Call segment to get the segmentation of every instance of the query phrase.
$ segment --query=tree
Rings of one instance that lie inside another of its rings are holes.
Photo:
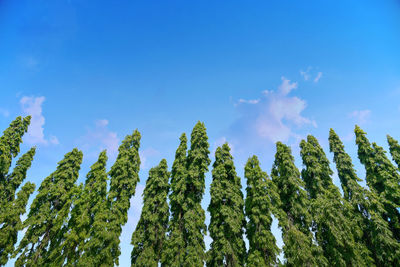
[[[172,166],[171,177],[171,185],[170,183],[171,193],[169,196],[171,217],[168,227],[168,235],[166,243],[163,249],[162,262],[162,266],[183,266],[185,255],[186,255],[185,250],[187,240],[185,239],[186,235],[183,218],[186,208],[185,198],[187,169],[186,170],[187,162],[187,139],[185,134],[183,133],[180,138],[180,144],[176,151],[175,158]]]
[[[4,132],[0,139],[0,228],[0,265],[5,265],[14,251],[14,246],[17,241],[18,230],[22,230],[22,224],[20,220],[20,215],[25,214],[27,202],[31,193],[34,191],[35,185],[30,183],[25,184],[22,189],[18,192],[18,198],[15,200],[15,193],[26,177],[27,171],[31,166],[32,161],[35,154],[35,148],[32,148],[18,159],[12,173],[8,173],[13,159],[17,156],[20,151],[20,145],[22,142],[22,137],[27,131],[30,120],[29,116],[25,118],[17,117]]]
[[[188,152],[187,163],[187,171],[185,196],[186,206],[185,213],[183,218],[186,231],[186,235],[185,240],[187,240],[185,247],[186,253],[184,261],[184,266],[199,266],[203,267],[205,258],[205,250],[204,235],[207,229],[205,223],[205,212],[201,205],[201,201],[205,190],[205,174],[208,170],[208,165],[210,164],[208,139],[204,123],[198,122],[194,127],[191,136],[191,146]]]
[[[33,192],[36,186],[28,181],[21,189],[18,193],[16,199],[9,203],[6,210],[2,210],[1,219],[2,225],[0,229],[0,265],[5,265],[10,257],[14,251],[14,245],[16,244],[18,235],[18,231],[23,229],[21,219],[20,221],[20,216],[26,212],[26,207],[29,197]]]
[[[157,166],[149,170],[149,175],[143,195],[143,206],[140,219],[132,236],[131,244],[134,246],[131,255],[131,265],[134,266],[150,267],[152,266],[157,267],[160,261],[162,249],[165,243],[167,227],[168,227],[169,209],[167,201],[167,198],[169,190],[169,178],[170,174],[167,168],[167,162],[164,158]]]
[[[344,202],[338,189],[333,183],[331,177],[333,173],[329,166],[329,162],[326,156],[315,137],[309,135],[306,140],[302,140],[300,144],[303,163],[306,167],[302,171],[302,177],[305,183],[311,202],[311,208],[313,219],[313,228],[318,243],[322,248],[325,256],[330,264],[337,266],[345,266],[349,265],[356,266],[366,266],[371,265],[371,260],[368,249],[362,243],[358,242],[363,231],[351,220],[354,216],[350,207],[347,202]]]
[[[101,250],[105,258],[101,262],[110,266],[115,264],[118,265],[119,263],[118,259],[120,254],[119,239],[122,231],[122,227],[128,220],[127,214],[130,207],[130,199],[135,193],[136,186],[139,181],[140,160],[139,153],[140,141],[141,137],[139,131],[135,130],[132,135],[127,135],[119,148],[119,153],[116,160],[109,173],[111,179],[110,186],[110,190],[108,194],[108,198],[110,209],[108,226],[107,227],[109,241],[105,242],[106,250]]]
[[[51,264],[60,265],[62,263],[53,261],[60,253],[60,244],[63,239],[65,229],[63,226],[67,221],[71,205],[71,201],[76,193],[77,187],[75,184],[82,160],[82,152],[75,148],[70,152],[65,155],[63,160],[58,163],[57,170],[44,179],[39,188],[38,193],[31,206],[28,216],[23,226],[28,228],[18,247],[17,253],[21,253],[18,258],[15,264],[17,266],[42,266]]]
[[[272,182],[268,178],[267,173],[262,171],[257,157],[255,156],[249,158],[245,166],[245,177],[247,180],[245,207],[245,213],[248,219],[246,227],[246,235],[249,242],[249,249],[246,261],[246,266],[253,267],[272,266],[278,263],[277,255],[279,254],[279,249],[276,244],[276,240],[271,231],[272,217],[271,218],[273,200],[274,202],[277,196],[271,196],[271,194],[275,193]]]
[[[367,139],[366,134],[360,127],[356,126],[355,130],[356,138],[356,143],[358,146],[358,156],[361,163],[365,166],[366,172],[366,181],[371,191],[375,192],[380,198],[383,203],[386,212],[383,214],[383,218],[388,222],[396,240],[400,242],[400,214],[398,210],[400,206],[400,175],[397,170],[397,169],[390,161],[387,157],[384,150],[375,143],[370,144],[369,140]]]
[[[396,163],[399,169],[400,167],[400,146],[397,140],[396,140],[392,137],[388,135],[387,136],[387,140],[389,145],[390,153],[391,154],[393,159]]]
[[[353,209],[354,219],[362,230],[363,234],[363,240],[370,252],[377,266],[381,266],[390,265],[394,266],[399,265],[399,245],[394,238],[387,222],[381,217],[385,212],[378,195],[365,189],[357,183],[362,180],[356,176],[350,156],[345,152],[343,144],[337,134],[331,128],[329,136],[330,151],[334,153],[334,160],[338,172],[338,176],[341,182],[345,198],[349,203]]]
[[[285,257],[285,265],[290,266],[328,266],[326,258],[322,255],[322,248],[313,243],[313,236],[310,230],[312,219],[310,212],[310,201],[307,197],[307,193],[304,189],[304,183],[300,177],[300,172],[294,162],[294,158],[291,153],[291,148],[278,141],[276,145],[277,150],[271,173],[272,180],[276,188],[279,195],[278,197],[279,201],[276,201],[276,215],[279,221],[279,225],[282,230],[282,235],[284,243],[283,250]],[[262,214],[266,214],[264,211]]]
[[[10,166],[11,168],[12,159],[16,157],[20,151],[20,145],[22,142],[22,136],[27,132],[31,117],[29,116],[23,118],[18,116],[3,133],[3,134],[0,138],[0,188],[2,192],[5,184],[7,183],[6,176],[9,171]]]
[[[243,194],[241,190],[241,178],[237,176],[229,146],[226,142],[222,147],[218,147],[215,153],[215,161],[213,165],[211,189],[210,188],[211,200],[208,208],[211,218],[209,228],[211,238],[213,239],[210,250],[208,251],[207,266],[243,266],[245,258],[246,252],[245,244],[243,238],[245,223],[245,217],[243,209],[244,205]]]
[[[83,254],[85,245],[90,236],[90,231],[97,213],[101,211],[103,205],[106,205],[107,183],[106,163],[107,159],[106,151],[102,151],[99,156],[97,162],[92,165],[90,170],[86,177],[84,188],[74,202],[74,206],[71,212],[71,217],[67,226],[68,230],[65,235],[65,240],[63,244],[62,243],[63,249],[61,256],[62,258],[61,262],[66,261],[66,265],[71,266],[77,266],[75,265],[85,266]]]

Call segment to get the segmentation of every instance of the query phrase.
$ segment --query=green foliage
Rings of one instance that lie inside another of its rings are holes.
[[[356,266],[366,266],[371,264],[371,260],[369,252],[363,244],[357,241],[361,238],[362,231],[353,220],[353,214],[350,205],[342,199],[339,189],[333,183],[331,177],[333,173],[329,166],[329,162],[325,155],[316,138],[312,136],[308,136],[307,141],[302,140],[300,144],[303,163],[306,167],[302,171],[302,177],[304,181],[311,200],[311,209],[313,220],[313,228],[317,242],[322,248],[325,256],[330,264],[337,266],[345,266],[349,265]]]
[[[120,254],[119,239],[122,231],[122,227],[128,220],[127,214],[130,207],[130,199],[135,193],[136,186],[139,179],[140,162],[139,151],[141,135],[136,129],[132,135],[127,135],[119,148],[119,153],[116,160],[109,173],[111,179],[110,186],[110,190],[108,194],[108,199],[110,208],[108,225],[107,226],[107,241],[104,243],[105,249],[100,249],[105,257],[101,262],[110,265],[119,264],[118,259]]]
[[[187,163],[187,171],[185,196],[186,206],[185,213],[183,218],[186,237],[185,236],[186,244],[186,253],[183,266],[199,266],[203,267],[205,258],[205,250],[204,235],[207,229],[205,223],[205,212],[201,205],[201,201],[205,190],[205,174],[208,170],[208,165],[210,164],[208,139],[204,123],[198,122],[194,127],[191,136],[191,146],[188,152]]]
[[[273,208],[272,204],[277,200],[276,190],[273,183],[268,178],[267,173],[262,171],[257,157],[255,156],[249,158],[245,166],[245,177],[247,180],[245,207],[245,213],[248,219],[246,227],[246,235],[249,242],[249,250],[246,261],[246,266],[252,267],[263,266],[273,266],[279,262],[277,256],[279,253],[279,249],[276,244],[276,240],[271,231],[272,218],[271,215]]]
[[[400,146],[397,140],[396,140],[392,137],[388,135],[387,134],[387,139],[389,146],[390,152],[394,161],[395,161],[398,167],[399,169],[400,167]]]
[[[363,234],[363,242],[367,245],[376,265],[381,266],[389,264],[394,266],[399,265],[399,245],[393,237],[387,222],[381,217],[385,212],[378,195],[361,187],[358,183],[361,179],[358,178],[354,169],[350,156],[345,152],[343,144],[336,133],[331,128],[329,137],[330,151],[334,153],[334,160],[342,186],[345,198],[353,208],[354,219],[362,230]]]
[[[211,189],[210,188],[211,200],[208,208],[211,218],[209,228],[210,235],[213,240],[207,256],[207,266],[243,266],[245,257],[246,250],[243,236],[245,224],[244,205],[243,194],[241,190],[241,178],[237,176],[229,146],[226,142],[222,147],[218,147],[215,153],[215,161],[213,165]]]
[[[289,147],[279,142],[276,145],[277,151],[275,155],[275,160],[272,169],[271,174],[279,199],[276,203],[276,215],[279,221],[279,225],[282,230],[282,235],[284,243],[283,249],[285,257],[285,265],[290,266],[327,266],[327,260],[322,254],[322,248],[313,243],[313,236],[310,230],[312,219],[310,212],[310,201],[307,196],[307,192],[303,189],[305,183],[301,180],[299,171],[295,165],[293,156]]]
[[[23,118],[18,116],[3,133],[3,134],[0,138],[0,186],[5,183],[6,177],[12,162],[12,159],[16,157],[20,151],[20,145],[22,142],[22,136],[27,132],[31,117],[29,116]]]
[[[27,182],[21,189],[17,194],[17,198],[12,201],[7,205],[6,210],[2,210],[1,219],[2,225],[0,229],[0,265],[5,265],[14,251],[14,245],[16,244],[18,235],[18,231],[23,229],[22,223],[19,217],[26,212],[26,207],[29,197],[34,191],[35,185],[29,182]]]
[[[85,259],[89,255],[81,256],[84,252],[85,244],[88,240],[90,236],[90,231],[97,213],[102,211],[102,205],[106,205],[107,183],[106,163],[107,159],[106,151],[102,151],[99,156],[97,162],[92,165],[90,170],[86,177],[85,186],[73,203],[74,206],[71,212],[71,217],[66,227],[68,227],[68,231],[65,235],[65,240],[62,245],[63,249],[61,256],[62,258],[61,262],[66,261],[66,266],[77,266],[75,265],[85,266]]]
[[[131,244],[134,246],[131,255],[131,262],[132,266],[150,267],[152,266],[157,267],[160,261],[162,249],[165,243],[167,227],[168,227],[169,209],[167,199],[169,188],[169,178],[170,174],[167,168],[167,162],[164,158],[157,166],[149,170],[149,175],[143,195],[143,206],[140,219],[132,236]]]
[[[20,215],[24,214],[29,196],[34,190],[35,184],[27,183],[18,193],[18,198],[15,199],[16,191],[26,177],[27,171],[30,167],[35,153],[35,148],[32,148],[18,159],[12,173],[8,173],[13,159],[17,156],[20,151],[20,145],[22,142],[22,137],[27,131],[30,120],[29,116],[25,118],[18,117],[13,121],[0,138],[0,227],[0,265],[5,265],[8,261],[9,257],[13,254],[15,245],[17,240],[18,231],[23,229],[20,219]]]
[[[383,217],[389,224],[394,236],[398,242],[400,239],[400,214],[398,209],[400,206],[400,175],[397,170],[397,169],[390,161],[387,157],[384,150],[375,143],[371,145],[366,136],[366,133],[361,130],[357,125],[355,129],[356,139],[356,143],[358,146],[358,156],[361,162],[365,166],[366,172],[366,180],[370,190],[377,194],[380,198],[384,206],[385,211]]]
[[[58,163],[57,170],[44,179],[38,191],[39,191],[31,206],[27,219],[24,223],[24,227],[28,228],[18,247],[17,253],[21,253],[18,258],[15,264],[17,266],[43,266],[51,264],[56,265],[61,265],[61,262],[53,261],[60,255],[60,243],[62,242],[65,231],[63,225],[67,222],[72,200],[78,189],[75,184],[82,160],[82,152],[74,148],[72,151],[66,154],[63,160]]]
[[[185,250],[186,242],[185,237],[186,235],[183,218],[186,208],[185,198],[187,169],[186,170],[187,162],[186,156],[187,150],[187,139],[185,134],[183,133],[180,138],[180,144],[176,151],[175,158],[172,166],[170,187],[171,189],[171,193],[169,197],[170,203],[171,218],[168,227],[168,238],[163,249],[162,262],[162,266],[183,266],[185,254]]]

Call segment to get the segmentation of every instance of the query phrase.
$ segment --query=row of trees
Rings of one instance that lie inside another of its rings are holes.
[[[278,256],[280,252],[271,228],[273,214],[278,220],[283,240],[284,265],[292,266],[398,266],[400,262],[400,175],[398,169],[387,156],[382,147],[368,141],[365,133],[356,125],[355,132],[359,159],[365,167],[368,188],[362,187],[351,160],[337,134],[331,129],[329,136],[329,148],[333,155],[343,194],[332,181],[333,172],[325,153],[315,137],[309,136],[300,143],[300,153],[304,167],[301,171],[296,167],[290,147],[280,142],[276,143],[276,153],[270,176],[262,170],[257,156],[250,157],[245,165],[246,193],[244,197],[240,178],[237,174],[228,144],[224,144],[216,150],[212,167],[211,200],[208,208],[211,218],[208,231],[212,239],[210,249],[206,251],[204,239],[207,229],[204,210],[201,203],[205,190],[205,176],[210,165],[208,137],[203,123],[197,122],[191,134],[189,148],[187,137],[182,133],[170,173],[165,159],[150,170],[143,196],[143,206],[140,219],[132,236],[131,266],[197,266],[261,266],[274,266],[280,264]],[[6,264],[10,257],[17,257],[15,266],[117,266],[120,253],[119,240],[139,177],[140,160],[139,156],[140,134],[137,130],[126,137],[119,148],[118,157],[108,173],[106,169],[107,156],[105,151],[101,152],[97,161],[91,167],[84,184],[76,185],[83,153],[76,149],[66,154],[53,173],[43,180],[32,203],[26,220],[22,222],[20,218],[25,212],[29,196],[35,191],[35,185],[28,182],[17,192],[25,177],[35,154],[34,147],[20,157],[10,172],[12,162],[19,152],[23,134],[27,131],[30,118],[17,117],[0,138],[0,256],[0,265]],[[395,163],[400,167],[400,144],[388,135],[390,152]],[[16,248],[18,232],[27,229]],[[244,233],[248,241],[248,250],[245,244]]]

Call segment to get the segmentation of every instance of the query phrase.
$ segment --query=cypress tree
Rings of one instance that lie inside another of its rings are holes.
[[[215,161],[213,165],[211,189],[210,188],[211,200],[208,209],[210,213],[211,217],[209,228],[211,238],[213,239],[210,250],[208,251],[207,266],[243,266],[246,252],[245,244],[243,238],[243,230],[245,226],[245,218],[243,209],[244,205],[243,194],[241,190],[241,178],[237,176],[229,146],[226,142],[222,147],[218,147],[215,153]]]
[[[63,160],[58,163],[57,170],[44,179],[39,188],[38,193],[31,206],[27,219],[24,223],[24,227],[28,227],[26,232],[20,243],[16,254],[21,253],[15,263],[16,266],[32,266],[61,265],[61,262],[55,262],[54,259],[60,254],[60,244],[64,235],[64,225],[67,221],[72,199],[76,193],[77,188],[75,184],[82,160],[82,153],[75,148],[70,152],[66,154]]]
[[[307,193],[304,189],[304,183],[300,177],[300,172],[294,162],[294,158],[291,153],[291,148],[278,141],[276,145],[277,150],[271,173],[271,176],[276,188],[278,188],[279,200],[276,205],[277,210],[275,213],[279,221],[279,225],[282,230],[282,235],[284,243],[283,250],[285,257],[285,265],[290,266],[327,266],[327,260],[322,254],[321,248],[313,243],[313,236],[310,230],[312,219],[310,212],[310,201],[307,197]]]
[[[334,160],[342,186],[345,200],[349,202],[353,209],[354,214],[354,218],[363,232],[363,242],[367,245],[376,265],[379,266],[385,266],[390,265],[394,266],[399,265],[399,245],[393,237],[387,222],[383,220],[382,215],[385,211],[378,196],[374,193],[362,188],[357,182],[362,180],[356,176],[350,156],[345,152],[343,144],[336,133],[331,128],[329,137],[330,151],[334,153]]]
[[[30,116],[25,118],[17,117],[3,133],[0,139],[0,228],[0,265],[5,265],[14,251],[14,246],[17,241],[18,230],[22,230],[22,224],[20,220],[20,215],[24,214],[26,209],[26,205],[30,195],[34,190],[35,184],[27,183],[18,193],[18,198],[15,199],[16,191],[26,177],[27,171],[30,167],[35,153],[35,148],[32,148],[18,159],[12,173],[8,173],[13,159],[17,156],[20,151],[20,145],[22,142],[22,137],[27,131],[30,121]]]
[[[170,186],[171,190],[171,194],[169,195],[171,216],[168,227],[168,237],[165,245],[163,249],[162,262],[162,266],[183,266],[185,254],[186,238],[185,240],[186,235],[183,218],[186,209],[185,197],[187,169],[186,170],[187,160],[187,139],[185,133],[183,133],[180,138],[180,144],[176,151],[175,158],[172,166],[171,177],[171,182]]]
[[[208,165],[210,164],[208,139],[204,123],[198,122],[194,127],[191,136],[191,146],[188,152],[187,163],[187,172],[185,197],[186,205],[185,213],[183,218],[184,222],[184,227],[186,231],[186,253],[184,261],[184,266],[199,266],[203,267],[205,258],[205,250],[204,235],[207,229],[205,223],[205,212],[201,205],[201,201],[205,190],[205,174],[208,170]]]
[[[246,261],[246,266],[253,267],[257,267],[272,266],[278,263],[277,255],[279,254],[279,248],[277,247],[275,238],[271,231],[272,218],[271,215],[273,202],[276,201],[277,196],[271,197],[271,193],[275,193],[272,182],[268,178],[267,173],[262,171],[259,165],[258,157],[254,156],[249,158],[245,166],[245,177],[247,180],[245,207],[245,213],[248,219],[246,227],[246,235],[249,242],[249,249]]]
[[[108,194],[108,198],[110,209],[109,217],[110,217],[107,227],[108,235],[109,240],[105,243],[106,249],[102,249],[102,252],[105,258],[102,262],[109,265],[119,265],[119,261],[118,259],[120,254],[119,239],[122,231],[122,227],[127,222],[128,218],[127,214],[130,207],[130,199],[135,193],[136,186],[139,181],[140,160],[139,153],[140,141],[141,137],[139,131],[135,130],[132,135],[127,135],[119,148],[119,153],[116,160],[109,173],[111,178],[110,183],[110,190]]]
[[[164,158],[157,166],[149,170],[149,175],[143,195],[143,206],[140,219],[132,236],[131,244],[134,246],[131,255],[131,266],[153,267],[157,267],[160,261],[162,249],[165,243],[167,227],[168,227],[169,209],[167,199],[169,188],[169,178],[170,174],[167,168],[167,162]]]
[[[338,189],[333,183],[331,177],[333,173],[329,166],[329,162],[315,137],[309,135],[306,141],[302,140],[300,144],[303,163],[306,167],[302,171],[302,177],[305,183],[311,202],[311,208],[313,219],[313,228],[318,243],[322,248],[325,256],[330,264],[337,266],[345,266],[349,265],[356,266],[364,266],[371,265],[371,259],[368,251],[362,243],[357,242],[362,234],[361,230],[352,220],[354,215],[348,203],[344,202]]]
[[[66,259],[66,266],[76,266],[77,264],[84,267],[82,255],[84,251],[84,247],[90,236],[90,230],[96,215],[101,209],[103,205],[106,205],[107,183],[106,163],[107,159],[106,151],[102,151],[99,156],[97,162],[92,165],[90,170],[86,177],[85,186],[75,201],[74,206],[71,212],[71,217],[67,226],[69,230],[65,236],[65,240],[63,244],[62,261],[63,263]]]
[[[366,133],[356,126],[355,130],[356,138],[356,143],[358,146],[358,156],[361,163],[365,166],[366,172],[366,181],[371,191],[374,191],[380,198],[383,202],[386,213],[382,216],[389,224],[394,236],[398,242],[400,239],[400,214],[398,210],[400,206],[400,184],[399,186],[400,176],[396,168],[387,157],[384,150],[375,143],[372,143],[372,147],[366,136]]]
[[[12,163],[12,159],[16,157],[20,151],[20,145],[22,142],[22,136],[27,132],[31,117],[29,116],[23,118],[18,116],[3,133],[3,134],[0,138],[0,188],[2,192],[4,187],[7,182],[6,176]]]
[[[29,197],[33,192],[36,186],[28,181],[21,189],[18,193],[16,199],[9,203],[6,210],[2,210],[1,219],[2,225],[0,229],[0,265],[5,265],[10,257],[14,251],[14,245],[16,244],[18,235],[18,231],[23,229],[21,219],[20,221],[20,216],[26,212],[26,207]]]
[[[387,139],[389,146],[390,154],[391,154],[393,159],[396,163],[398,167],[399,169],[400,167],[400,146],[397,140],[396,140],[392,137],[388,135],[387,134]]]

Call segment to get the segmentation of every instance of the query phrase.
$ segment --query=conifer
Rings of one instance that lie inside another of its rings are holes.
[[[326,156],[315,137],[309,135],[306,140],[302,140],[300,144],[303,163],[306,167],[302,171],[302,177],[305,183],[311,202],[311,208],[313,220],[313,227],[318,245],[322,247],[325,256],[330,264],[337,266],[364,266],[371,265],[372,260],[366,247],[362,243],[357,242],[362,234],[362,230],[352,221],[353,215],[351,208],[342,198],[338,188],[333,184],[331,176],[333,173],[329,166],[329,162]]]
[[[354,218],[363,232],[363,240],[369,249],[376,265],[379,266],[392,265],[394,266],[399,264],[399,245],[393,237],[388,224],[382,217],[385,211],[377,194],[362,187],[357,182],[362,180],[357,175],[353,167],[352,161],[349,155],[345,152],[343,144],[336,133],[331,128],[329,136],[330,151],[334,153],[334,160],[342,186],[345,198],[349,203],[353,209],[354,214]]]
[[[246,227],[246,235],[249,242],[249,249],[246,261],[246,266],[253,267],[261,266],[259,267],[273,266],[278,263],[277,255],[279,254],[279,249],[276,244],[276,240],[271,231],[273,203],[277,199],[276,195],[271,197],[271,194],[276,193],[272,183],[269,179],[267,173],[262,171],[258,158],[255,156],[249,158],[245,166],[245,177],[247,181],[245,207],[245,213],[248,220]]]
[[[291,148],[278,141],[276,145],[277,150],[271,173],[271,176],[279,195],[279,201],[276,201],[276,210],[275,214],[279,221],[279,225],[282,230],[282,235],[284,243],[283,250],[285,258],[285,265],[290,266],[327,266],[327,260],[322,254],[321,247],[317,246],[313,241],[313,236],[310,230],[312,219],[310,212],[310,201],[307,196],[307,193],[304,189],[304,183],[300,177],[300,172],[294,162],[294,158],[291,153]]]
[[[169,209],[167,199],[169,188],[169,178],[170,174],[167,168],[167,162],[164,158],[157,167],[150,169],[149,174],[143,194],[143,206],[140,219],[132,236],[131,244],[134,246],[131,255],[131,265],[141,267],[157,267],[159,264],[163,247],[165,243],[167,227],[168,227]]]
[[[28,216],[23,226],[28,228],[20,243],[16,254],[21,253],[14,264],[17,266],[30,266],[61,265],[61,262],[55,262],[54,259],[60,254],[60,244],[63,239],[64,233],[64,225],[67,221],[72,199],[76,193],[77,189],[75,182],[78,178],[78,174],[82,160],[82,153],[75,148],[70,152],[65,155],[63,160],[58,163],[57,170],[44,179],[32,204]]]
[[[186,204],[185,213],[183,218],[184,222],[184,227],[186,231],[185,243],[186,253],[184,262],[184,266],[203,267],[205,259],[205,250],[204,235],[207,230],[205,223],[205,212],[201,205],[201,201],[205,190],[205,174],[208,170],[208,165],[210,164],[208,139],[204,123],[198,122],[194,127],[191,134],[191,146],[188,152],[187,163],[187,172],[185,198]]]
[[[21,220],[20,216],[26,212],[26,207],[29,197],[33,192],[36,186],[28,181],[21,189],[17,194],[17,198],[10,202],[7,206],[6,210],[2,210],[1,216],[1,220],[2,224],[0,228],[0,265],[4,265],[8,262],[9,258],[14,252],[14,245],[16,244],[18,235],[18,231],[23,229]]]
[[[168,235],[166,243],[163,249],[162,262],[162,266],[183,266],[185,256],[186,238],[185,240],[186,235],[183,218],[186,209],[185,197],[187,169],[186,170],[187,162],[187,138],[184,132],[180,138],[180,144],[176,151],[171,173],[171,182],[170,186],[171,192],[169,196],[171,217],[168,227]]]
[[[134,196],[137,183],[139,180],[140,160],[139,153],[140,142],[141,136],[138,130],[135,130],[132,135],[126,136],[119,148],[119,153],[116,160],[109,173],[110,178],[110,188],[107,199],[108,199],[110,208],[109,216],[110,216],[107,228],[109,240],[105,243],[106,249],[101,251],[107,259],[102,262],[112,265],[119,265],[119,261],[120,249],[119,245],[120,241],[119,237],[120,237],[122,230],[122,226],[125,225],[128,219],[128,211],[130,207],[130,200],[132,196]],[[112,263],[107,261],[112,259]]]
[[[393,159],[396,163],[398,167],[399,169],[400,167],[400,145],[397,140],[396,140],[392,137],[388,135],[387,134],[387,139],[389,146],[390,153]]]
[[[68,231],[65,235],[65,240],[63,244],[62,261],[66,260],[66,266],[76,266],[77,264],[83,266],[82,262],[85,244],[88,240],[90,236],[90,230],[94,222],[94,219],[97,213],[101,211],[102,206],[106,205],[107,183],[106,163],[107,159],[106,151],[102,151],[99,156],[97,162],[92,165],[90,170],[86,177],[84,188],[74,202],[74,206],[71,212],[71,217],[67,225]]]
[[[208,208],[211,218],[209,228],[210,235],[213,240],[210,249],[207,254],[207,266],[211,267],[224,266],[234,267],[235,266],[243,266],[245,258],[246,252],[245,244],[243,239],[244,227],[245,229],[244,203],[243,194],[241,190],[241,178],[237,176],[229,146],[226,143],[216,149],[212,173],[212,181],[210,191],[211,197],[211,201]]]
[[[398,210],[400,206],[400,175],[397,170],[397,169],[390,161],[387,157],[383,148],[374,143],[370,144],[369,140],[367,139],[366,134],[360,127],[356,126],[355,130],[356,138],[356,143],[358,146],[358,156],[361,163],[365,166],[366,172],[366,181],[371,191],[372,191],[378,195],[383,203],[385,211],[383,217],[389,224],[394,236],[398,242],[400,239],[400,214]]]

